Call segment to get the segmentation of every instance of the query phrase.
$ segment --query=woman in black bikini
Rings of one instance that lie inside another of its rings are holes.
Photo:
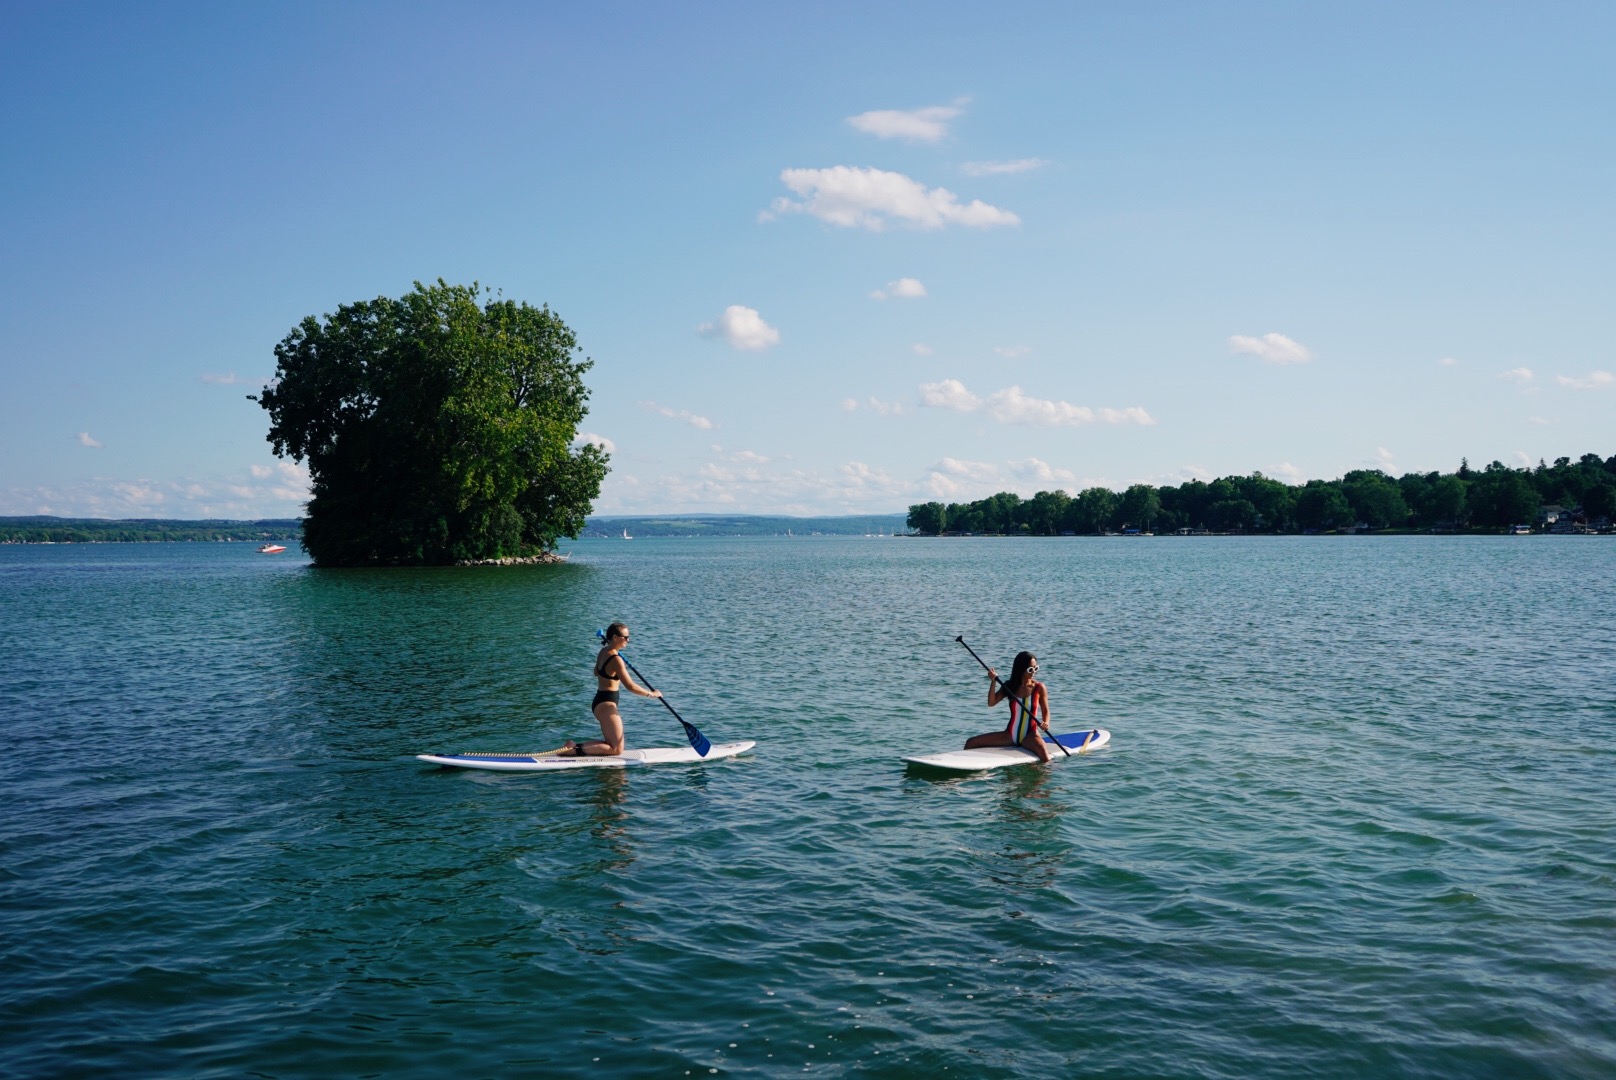
[[[602,740],[576,743],[569,740],[564,750],[578,756],[618,756],[624,752],[624,730],[618,707],[620,697],[619,684],[638,696],[661,698],[661,692],[641,687],[630,678],[627,666],[618,653],[629,641],[629,630],[622,622],[614,622],[607,630],[605,636],[606,644],[597,655],[593,671],[598,680],[598,687],[592,703],[592,712],[602,728]]]

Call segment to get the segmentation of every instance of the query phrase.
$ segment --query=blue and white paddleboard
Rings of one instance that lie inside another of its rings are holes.
[[[1038,762],[1036,755],[1022,747],[1000,746],[966,750],[957,750],[902,758],[911,765],[958,772],[974,772]],[[1110,739],[1110,732],[1102,729],[1059,734],[1055,739],[1073,755],[1090,751],[1106,745]],[[1050,744],[1051,760],[1057,762],[1067,757]],[[1045,736],[1044,743],[1051,744],[1055,741]]]
[[[714,743],[704,758],[691,747],[630,749],[618,756],[558,756],[504,753],[445,755],[416,754],[417,759],[439,765],[482,770],[527,772],[587,768],[617,768],[642,765],[705,762],[741,754],[755,746],[755,740],[727,743]]]

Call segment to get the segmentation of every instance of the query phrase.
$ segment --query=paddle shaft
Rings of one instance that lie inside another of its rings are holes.
[[[992,670],[961,636],[957,636],[955,640],[963,646],[983,668],[991,673]],[[1071,756],[1067,748],[1056,739],[1045,720],[1041,725],[1047,733],[1051,734],[1051,739],[1062,751],[1065,756]],[[1019,701],[1023,709],[1032,714],[1032,710],[1028,706],[1028,700],[1024,698]],[[1001,679],[1001,685],[1004,685]]]

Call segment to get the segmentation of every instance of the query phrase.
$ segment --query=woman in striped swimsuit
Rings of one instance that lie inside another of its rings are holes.
[[[1049,762],[1050,756],[1039,733],[1039,726],[1047,728],[1049,717],[1048,695],[1044,684],[1033,679],[1039,667],[1036,658],[1030,652],[1022,651],[1015,657],[1011,680],[1000,684],[996,671],[989,668],[988,706],[992,707],[1005,700],[1010,700],[1010,722],[1004,730],[989,732],[967,739],[964,749],[972,749],[994,746],[1020,746],[1035,754],[1043,762]]]

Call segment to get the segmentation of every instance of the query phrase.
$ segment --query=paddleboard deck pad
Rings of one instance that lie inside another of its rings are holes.
[[[745,752],[756,745],[755,740],[727,743],[713,743],[707,755],[701,757],[692,747],[630,749],[617,756],[537,756],[529,754],[501,753],[447,755],[416,754],[419,760],[444,766],[495,771],[527,772],[587,768],[618,768],[643,765],[705,762],[734,756]]]
[[[956,772],[974,772],[1038,762],[1038,757],[1023,747],[998,746],[967,750],[957,750],[917,756],[905,757],[904,761],[912,765]],[[1110,732],[1102,729],[1091,730],[1059,734],[1054,741],[1045,735],[1044,742],[1050,744],[1057,741],[1073,755],[1104,747],[1110,740]],[[1051,761],[1060,762],[1066,756],[1050,745]]]

